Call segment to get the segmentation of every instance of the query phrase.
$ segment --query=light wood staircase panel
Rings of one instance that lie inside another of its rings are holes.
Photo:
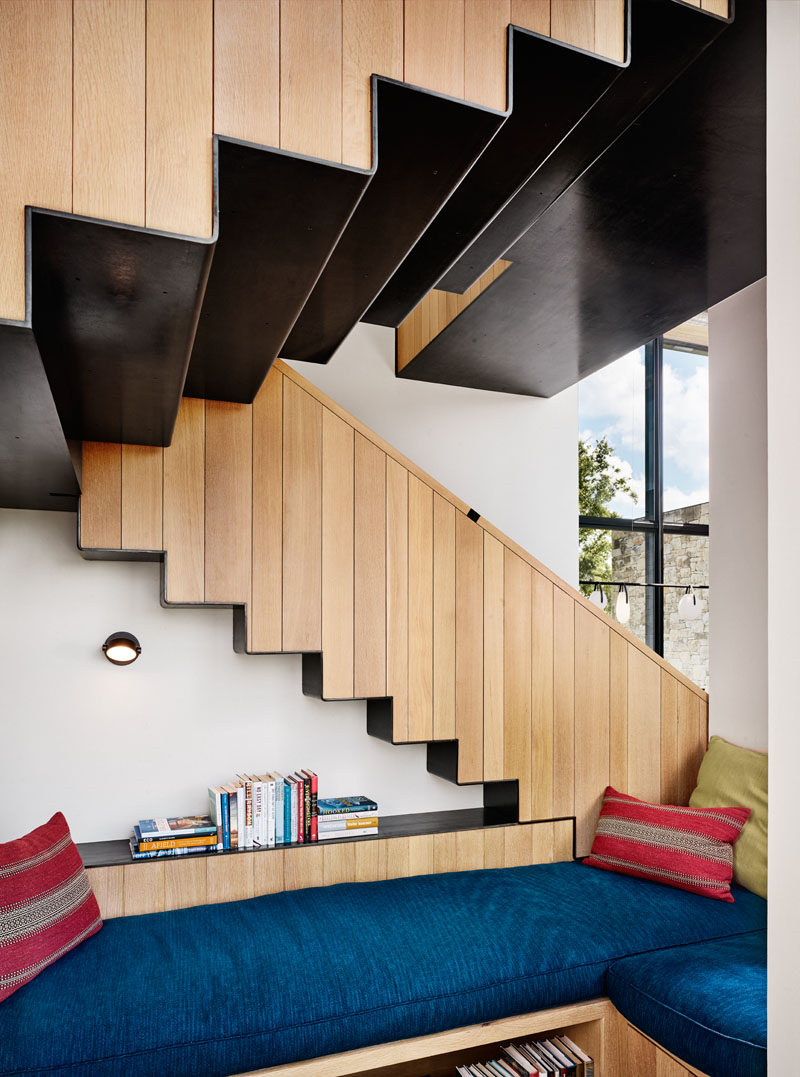
[[[282,362],[276,363],[252,407],[186,398],[181,407],[173,445],[130,467],[128,445],[85,443],[83,454],[84,487],[78,540],[86,557],[163,558],[164,605],[222,605],[234,608],[234,644],[241,651],[303,652],[303,690],[326,699],[367,698],[367,731],[395,743],[426,742],[429,770],[454,782],[482,784],[488,821],[577,819],[577,852],[587,852],[604,788],[609,782],[636,795],[687,801],[707,738],[707,696],[698,688],[435,481]],[[413,841],[414,870],[457,856],[457,839]],[[163,498],[163,555],[150,541],[158,537],[155,486],[160,482]],[[124,533],[121,522],[141,513],[142,529]],[[140,536],[141,546],[125,548],[123,534]]]

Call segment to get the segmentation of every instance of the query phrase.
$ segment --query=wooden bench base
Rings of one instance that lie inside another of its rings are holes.
[[[240,1077],[384,1077],[454,1077],[456,1065],[484,1060],[492,1056],[496,1047],[518,1038],[532,1037],[551,1032],[565,1032],[594,1058],[596,1077],[706,1077],[701,1072],[687,1065],[652,1041],[622,1017],[609,1000],[603,998],[573,1005],[535,1012],[341,1053],[251,1072]]]

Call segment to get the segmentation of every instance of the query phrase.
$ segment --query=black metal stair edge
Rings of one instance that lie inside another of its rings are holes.
[[[508,111],[506,121],[430,224],[365,314],[365,322],[397,327],[522,185],[529,181],[536,171],[628,65],[629,55],[620,63],[515,26],[509,26],[507,44]],[[626,25],[629,31],[629,6],[626,2]],[[546,122],[542,121],[543,108],[548,109]]]
[[[406,255],[505,121],[507,114],[380,76],[373,76],[373,111],[377,124],[376,164],[374,177],[362,197],[280,353],[284,359],[326,363],[361,318]]]
[[[547,398],[759,279],[766,273],[765,74],[765,14],[760,0],[739,0],[735,18],[612,144],[506,253],[513,264],[398,373],[400,377]]]

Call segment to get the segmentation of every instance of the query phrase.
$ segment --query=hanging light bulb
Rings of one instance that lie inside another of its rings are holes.
[[[685,594],[682,596],[678,604],[678,613],[684,620],[689,621],[697,619],[702,614],[702,607],[697,601],[697,597],[691,587],[687,587]]]
[[[617,621],[622,624],[628,624],[631,614],[631,607],[626,584],[621,584],[616,602],[615,611]]]
[[[602,587],[595,582],[593,591],[589,597],[589,601],[601,609],[605,606],[606,598]]]

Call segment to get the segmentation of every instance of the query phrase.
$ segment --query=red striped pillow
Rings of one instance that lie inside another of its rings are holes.
[[[102,925],[99,909],[77,849],[73,842],[64,816],[59,812],[46,823],[22,838],[0,845],[0,1001],[34,978],[43,969],[100,929]]]
[[[605,792],[595,837],[590,854],[583,862],[591,866],[643,878],[728,902],[734,902],[730,889],[733,866],[733,847],[750,815],[750,809],[739,807],[720,807],[698,808],[646,803],[609,787]]]

